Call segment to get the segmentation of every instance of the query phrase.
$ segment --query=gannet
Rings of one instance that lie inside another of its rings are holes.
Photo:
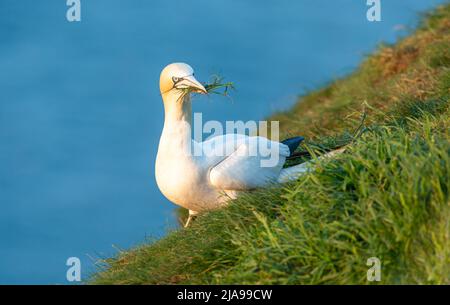
[[[301,174],[308,170],[309,165],[304,163],[293,167],[282,169],[287,159],[299,145],[304,137],[296,137],[280,142],[272,141],[264,137],[239,134],[227,134],[215,137],[203,142],[197,142],[192,139],[192,117],[191,92],[206,94],[206,89],[194,76],[194,70],[186,63],[173,63],[163,69],[160,76],[160,89],[164,105],[165,118],[156,158],[155,175],[158,187],[165,197],[174,203],[189,210],[189,217],[185,226],[187,226],[194,215],[202,212],[220,208],[243,191],[264,187],[274,183],[280,183],[295,179]],[[255,147],[270,147],[270,153],[275,155],[276,162],[270,166],[262,166],[262,161],[272,156],[262,155]]]

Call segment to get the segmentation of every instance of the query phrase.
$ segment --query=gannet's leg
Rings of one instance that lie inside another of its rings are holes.
[[[191,221],[198,213],[192,210],[189,210],[189,216],[184,226],[184,228],[187,228],[189,225]]]
[[[193,216],[189,215],[187,220],[184,226],[184,228],[187,228],[189,225],[192,218],[192,217]]]

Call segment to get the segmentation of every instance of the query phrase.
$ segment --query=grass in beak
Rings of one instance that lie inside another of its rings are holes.
[[[233,82],[223,82],[224,78],[217,75],[213,75],[211,78],[211,82],[203,84],[207,92],[207,94],[216,94],[226,96],[228,96],[229,91],[235,89]],[[177,90],[179,90],[183,92],[183,97],[188,94],[194,93],[198,93],[198,89],[193,87],[189,87],[187,88],[177,88]]]
[[[225,96],[228,96],[228,93],[230,89],[235,90],[235,88],[233,82],[223,82],[224,78],[217,75],[212,76],[212,82],[210,83],[204,84],[204,86],[208,94],[217,94]]]

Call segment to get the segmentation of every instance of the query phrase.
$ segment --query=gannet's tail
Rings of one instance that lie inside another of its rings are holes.
[[[284,183],[295,180],[305,173],[306,173],[314,168],[314,165],[317,160],[318,159],[314,159],[295,166],[289,167],[282,170],[277,180],[280,183]],[[318,160],[326,159],[331,158],[344,152],[346,148],[345,147],[332,151],[319,157]]]
[[[310,170],[312,164],[310,162],[306,162],[301,164],[294,166],[282,169],[279,176],[277,180],[279,184],[280,183],[284,183],[295,180],[302,175]]]
[[[291,156],[298,147],[303,140],[304,142],[304,137],[300,136],[296,137],[294,137],[292,138],[286,139],[280,142],[288,146],[290,151],[290,154]]]

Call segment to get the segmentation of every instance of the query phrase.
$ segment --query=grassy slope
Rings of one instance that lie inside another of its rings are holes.
[[[450,4],[428,15],[417,32],[393,46],[384,46],[362,63],[361,67],[347,78],[336,81],[324,88],[301,98],[293,109],[285,113],[276,114],[273,118],[280,120],[283,135],[294,134],[306,135],[310,140],[308,144],[310,149],[330,147],[349,142],[352,131],[359,125],[362,109],[367,113],[365,132],[350,144],[348,151],[333,161],[321,163],[318,169],[295,183],[245,195],[227,208],[202,216],[189,228],[171,232],[163,239],[120,254],[102,263],[108,267],[93,276],[91,283],[101,284],[210,283],[307,284],[328,283],[345,284],[366,284],[367,259],[376,256],[382,261],[382,283],[450,283],[450,143],[449,139],[450,111],[448,106],[450,81]]]

